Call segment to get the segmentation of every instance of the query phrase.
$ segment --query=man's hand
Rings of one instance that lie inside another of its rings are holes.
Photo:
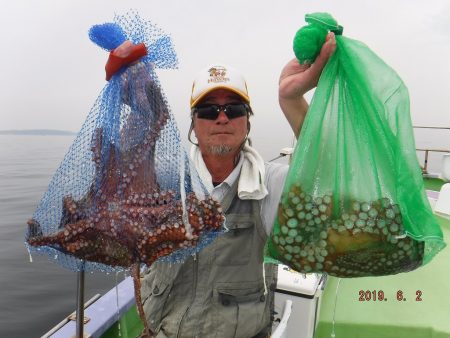
[[[303,96],[304,94],[316,86],[320,77],[322,71],[336,47],[335,37],[333,33],[328,33],[326,40],[321,49],[320,53],[313,64],[308,64],[300,65],[296,58],[288,62],[281,72],[279,83],[279,100],[280,106],[284,113],[294,132],[297,138],[299,133],[309,106]]]

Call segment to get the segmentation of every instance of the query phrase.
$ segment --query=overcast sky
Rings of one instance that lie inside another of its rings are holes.
[[[304,25],[304,14],[320,11],[331,13],[344,28],[344,35],[364,42],[398,72],[410,91],[412,120],[415,125],[450,126],[450,1],[446,0],[376,0],[341,0],[337,1],[305,0],[253,1],[237,0],[218,1],[208,0],[147,0],[143,1],[89,0],[17,0],[3,2],[0,14],[0,25],[2,36],[0,59],[2,74],[0,97],[0,129],[57,129],[78,131],[105,82],[104,65],[108,54],[90,42],[87,33],[91,25],[111,21],[115,13],[122,14],[135,8],[142,18],[152,21],[172,37],[180,62],[178,70],[162,70],[158,74],[184,139],[188,128],[189,98],[192,80],[200,69],[212,63],[223,62],[241,70],[246,76],[255,115],[252,124],[252,135],[254,143],[266,159],[276,156],[279,149],[292,143],[292,134],[278,107],[277,92],[278,76],[283,65],[293,57],[292,39],[297,29]]]

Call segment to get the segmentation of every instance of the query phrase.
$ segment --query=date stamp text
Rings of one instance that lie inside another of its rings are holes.
[[[409,300],[412,300],[416,302],[420,302],[423,301],[423,292],[420,290],[416,290],[414,294],[410,292],[409,294],[402,290],[398,290],[392,294],[388,295],[382,290],[359,290],[359,296],[358,301],[363,302],[368,302],[372,301],[374,302],[381,301],[385,301],[392,300],[400,302],[405,302]]]

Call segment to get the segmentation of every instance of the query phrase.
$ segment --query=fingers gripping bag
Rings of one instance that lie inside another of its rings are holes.
[[[441,230],[433,215],[424,191],[421,171],[417,160],[409,108],[409,98],[407,89],[399,76],[363,43],[341,36],[343,29],[328,13],[316,13],[305,17],[309,24],[298,31],[294,40],[294,51],[300,63],[312,63],[319,52],[328,32],[333,31],[336,36],[336,49],[322,72],[296,146],[284,188],[273,230],[266,247],[267,256],[290,266],[300,272],[319,272],[341,277],[380,276],[409,271],[428,263],[436,253],[445,247]]]
[[[108,82],[98,97],[80,131],[53,177],[28,226],[26,245],[31,253],[46,253],[59,264],[74,271],[116,271],[135,267],[135,283],[139,282],[139,265],[144,264],[149,266],[157,259],[172,263],[181,261],[213,241],[221,231],[224,220],[219,204],[208,195],[180,142],[179,132],[154,68],[176,68],[177,58],[170,38],[154,25],[141,19],[137,13],[132,12],[122,16],[116,16],[113,22],[93,26],[89,32],[91,40],[111,53],[105,68]],[[139,293],[139,285],[135,285],[135,291]]]

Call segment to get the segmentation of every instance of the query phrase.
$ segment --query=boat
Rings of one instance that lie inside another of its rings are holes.
[[[335,277],[317,274],[300,274],[284,266],[278,266],[278,282],[275,297],[275,311],[272,338],[346,338],[350,337],[373,338],[391,337],[396,338],[450,338],[450,284],[448,280],[450,268],[450,248],[446,246],[430,263],[414,271],[390,276],[340,279]],[[97,295],[85,303],[82,311],[83,325],[73,313],[43,336],[43,338],[88,337],[112,338],[117,337],[137,337],[143,331],[143,325],[136,311],[132,279],[128,277],[104,295]],[[418,151],[435,151],[449,153],[444,156],[445,166],[442,175],[429,173],[427,169],[427,154],[422,168],[426,193],[444,234],[444,238],[450,238],[450,182],[450,154],[450,150],[418,149]],[[284,147],[279,156],[286,156],[293,152]]]

